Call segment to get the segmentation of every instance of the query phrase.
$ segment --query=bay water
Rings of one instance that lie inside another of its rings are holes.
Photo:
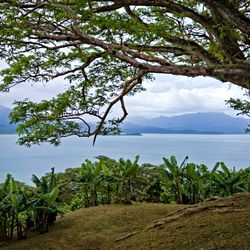
[[[114,159],[124,158],[133,160],[136,155],[140,155],[140,163],[162,164],[162,157],[168,157],[175,155],[180,164],[187,155],[189,158],[188,162],[193,162],[198,164],[205,163],[211,170],[217,161],[222,161],[231,169],[235,167],[236,169],[245,168],[250,166],[250,135],[187,135],[145,134],[141,136],[99,136],[95,145],[92,145],[93,138],[65,138],[60,146],[56,147],[48,144],[36,145],[29,148],[17,145],[17,135],[0,135],[0,183],[4,180],[7,173],[11,173],[16,180],[31,184],[31,178],[32,174],[40,176],[50,172],[51,167],[55,167],[55,172],[63,172],[66,168],[75,167],[80,167],[82,162],[86,159],[95,160],[95,156],[104,155]]]

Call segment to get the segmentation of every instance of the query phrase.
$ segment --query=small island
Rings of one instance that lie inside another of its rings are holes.
[[[142,134],[138,132],[133,132],[129,133],[120,133],[119,136],[142,136]]]

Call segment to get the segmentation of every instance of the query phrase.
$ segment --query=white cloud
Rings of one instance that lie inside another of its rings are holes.
[[[12,107],[13,102],[16,101],[25,100],[23,99],[28,98],[33,101],[38,101],[44,99],[49,99],[55,96],[66,89],[65,85],[65,81],[62,79],[58,79],[51,82],[45,84],[41,83],[27,84],[21,84],[10,89],[11,90],[7,93],[1,93],[0,91],[0,105],[2,105],[8,107]]]
[[[165,75],[156,75],[154,81],[150,82],[145,82],[144,85],[147,89],[147,91],[135,95],[135,96],[126,98],[127,108],[130,116],[144,116],[153,117],[161,115],[169,116],[170,115],[180,114],[194,112],[225,112],[231,114],[236,113],[225,105],[225,100],[231,97],[242,97],[245,91],[236,86],[232,86],[227,83],[222,83],[211,78],[205,77],[189,78],[181,76]],[[58,79],[46,84],[36,83],[31,86],[28,84],[22,84],[11,89],[9,93],[0,93],[0,105],[11,107],[12,103],[16,100],[22,100],[26,98],[36,101],[43,99],[49,99],[66,89],[66,82],[62,79]],[[113,115],[120,114],[120,106],[118,105],[112,112]]]
[[[155,82],[148,82],[144,85],[147,87],[147,92],[140,93],[133,97],[130,97],[126,99],[128,110],[131,116],[139,115],[152,117],[162,115],[168,116],[169,115],[180,114],[194,112],[225,112],[229,114],[235,114],[234,111],[225,105],[225,100],[231,97],[238,97],[242,98],[245,91],[236,86],[232,86],[227,83],[222,83],[211,78],[200,77],[192,79],[185,77],[157,75]]]
[[[168,76],[162,74],[158,74],[156,75],[155,76],[155,81],[151,82],[149,81],[145,83],[146,88],[147,87],[148,91],[154,93],[165,92],[172,89],[180,89],[185,88],[183,89],[203,88],[213,87],[217,88],[223,85],[220,81],[214,79],[209,77],[199,77],[193,78],[189,77],[181,76],[168,75]],[[229,86],[228,84],[225,86]]]

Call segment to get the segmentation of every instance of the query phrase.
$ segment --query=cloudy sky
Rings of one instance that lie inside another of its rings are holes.
[[[146,116],[151,116],[168,115],[166,116],[195,112],[224,112],[233,115],[236,113],[225,104],[225,100],[231,97],[238,97],[242,98],[245,92],[243,89],[228,83],[222,83],[212,78],[204,77],[190,78],[181,76],[163,75],[157,75],[155,82],[148,82],[144,85],[147,87],[147,92],[141,93],[134,98],[129,98],[127,101],[129,111],[136,115],[141,113]]]
[[[233,115],[236,113],[225,105],[225,100],[231,97],[243,97],[244,90],[236,86],[231,85],[228,83],[222,83],[211,78],[206,77],[189,78],[180,76],[164,75],[155,75],[155,80],[151,82],[145,82],[144,85],[148,90],[132,97],[126,98],[127,108],[130,116],[139,116],[154,117],[162,115],[167,116],[175,115],[194,112],[224,112]],[[16,100],[22,100],[27,97],[33,100],[47,99],[66,89],[65,82],[62,80],[58,79],[45,85],[41,84],[25,84],[12,88],[9,93],[0,93],[0,105],[11,107],[13,102]],[[113,110],[113,114],[119,114],[119,105]]]

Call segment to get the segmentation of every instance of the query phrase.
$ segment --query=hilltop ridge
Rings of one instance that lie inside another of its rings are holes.
[[[153,133],[166,134],[244,134],[248,124],[250,124],[250,119],[239,117],[235,117],[219,112],[207,112],[203,113],[199,112],[197,113],[193,113],[181,115],[171,116],[172,117],[161,116],[154,118],[136,117],[128,118],[121,127],[123,132],[129,134]],[[0,106],[0,134],[16,133],[16,125],[12,124],[9,124],[9,120],[8,116],[11,111],[12,110],[3,106]]]
[[[204,113],[194,113],[182,115],[168,117],[162,116],[154,118],[134,117],[127,119],[127,120],[122,127],[123,132],[132,133],[162,133],[171,134],[175,133],[184,134],[244,134],[248,124],[250,124],[250,119],[246,119],[241,117],[234,117],[218,112],[208,112]]]

